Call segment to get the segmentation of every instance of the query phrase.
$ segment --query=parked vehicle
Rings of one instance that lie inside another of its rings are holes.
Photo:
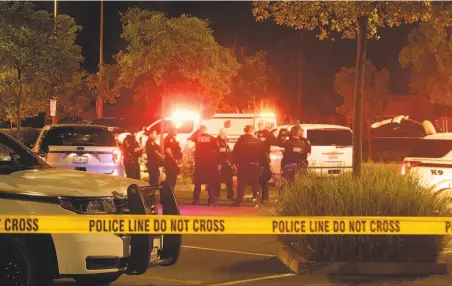
[[[43,158],[47,163],[53,167],[119,176],[124,177],[124,169],[121,150],[118,146],[114,136],[107,127],[103,126],[89,125],[50,125],[43,128],[34,146],[33,151]]]
[[[116,118],[109,117],[105,118],[95,119],[88,124],[93,125],[104,126],[109,127],[109,130],[115,134],[115,135],[124,132],[128,130],[126,122],[123,118]]]
[[[445,182],[449,183],[452,178],[452,133],[438,133],[426,136],[416,144],[409,155],[403,160],[402,166],[401,175],[412,174],[418,176],[422,183],[428,186],[440,186]]]
[[[310,156],[308,156],[308,167],[311,171],[315,171],[319,175],[337,175],[344,172],[348,172],[352,170],[352,132],[350,128],[338,125],[320,124],[300,124],[304,131],[303,136],[310,141],[312,148]],[[276,146],[272,146],[271,153],[271,168],[274,175],[280,175],[281,167],[281,161],[283,154],[283,148]],[[272,130],[273,134],[278,137],[280,133],[286,132],[291,129],[292,125],[282,125]]]
[[[1,216],[14,215],[27,215],[31,217],[42,215],[55,215],[76,216],[90,214],[107,214],[112,215],[131,214],[158,215],[158,196],[161,201],[162,211],[166,214],[178,215],[179,211],[173,193],[167,186],[160,188],[150,188],[147,183],[135,180],[77,171],[52,168],[38,156],[19,142],[0,131],[0,212]],[[133,235],[104,233],[96,234],[24,234],[2,233],[0,237],[0,263],[2,267],[0,277],[0,285],[22,285],[27,286],[52,285],[51,279],[62,278],[74,278],[81,285],[102,285],[116,280],[123,274],[139,275],[144,273],[149,267],[160,266],[169,266],[176,263],[180,254],[181,235]]]

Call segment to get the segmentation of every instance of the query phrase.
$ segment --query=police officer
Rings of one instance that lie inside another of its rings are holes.
[[[206,183],[209,198],[207,203],[211,205],[215,204],[215,172],[217,164],[218,144],[215,138],[207,133],[207,126],[200,126],[200,128],[188,139],[195,142],[195,151],[194,155],[195,159],[194,184],[195,184],[193,195],[193,204],[198,206],[200,199],[201,185]]]
[[[265,121],[261,120],[258,123],[259,132],[258,130],[256,133],[257,138],[262,142],[264,149],[264,155],[261,161],[261,171],[259,180],[262,191],[262,201],[268,201],[269,197],[268,192],[268,183],[272,176],[272,172],[270,166],[270,154],[272,145],[278,145],[277,139],[270,131],[266,129]]]
[[[217,198],[221,197],[220,196],[221,188],[221,182],[224,182],[226,184],[227,194],[227,199],[233,200],[233,176],[232,155],[230,148],[227,142],[227,129],[223,128],[220,131],[219,135],[216,139],[218,143],[219,149],[218,160],[219,172],[217,180],[215,184],[215,193]]]
[[[130,178],[139,180],[141,176],[140,175],[140,168],[139,159],[141,156],[143,148],[139,145],[134,136],[130,133],[128,133],[123,142],[123,161],[126,174],[127,177]]]
[[[166,176],[166,182],[173,191],[176,185],[177,177],[180,173],[179,160],[183,159],[182,158],[182,151],[179,143],[176,138],[177,130],[175,126],[171,124],[168,129],[168,134],[164,140],[164,158],[163,165],[165,170]]]
[[[284,149],[283,153],[282,166],[281,166],[283,178],[287,180],[289,183],[293,183],[295,174],[299,171],[306,171],[308,165],[307,158],[311,151],[311,147],[310,143],[307,139],[302,137],[303,131],[300,125],[294,125],[291,130],[291,135],[290,139],[285,142],[283,147]]]
[[[160,183],[160,168],[163,164],[164,157],[161,153],[160,147],[156,140],[158,135],[157,130],[153,129],[153,128],[145,132],[148,138],[146,142],[146,149],[145,147],[147,158],[147,166],[149,177],[149,184],[152,186],[158,186]]]
[[[233,149],[233,155],[234,161],[238,167],[238,172],[237,176],[238,182],[237,195],[235,201],[231,206],[240,206],[243,200],[245,189],[247,184],[251,185],[253,196],[257,199],[257,203],[260,204],[259,191],[259,185],[260,163],[262,156],[264,156],[264,150],[261,142],[258,138],[254,136],[254,127],[248,124],[245,128],[245,134],[239,137],[239,138]]]

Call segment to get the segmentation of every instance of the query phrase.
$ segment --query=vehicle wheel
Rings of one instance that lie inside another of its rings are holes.
[[[0,270],[0,285],[21,286],[33,286],[42,285],[43,280],[40,280],[38,266],[36,258],[32,250],[26,242],[19,238],[13,237],[0,237]]]
[[[99,274],[86,276],[75,278],[77,285],[90,286],[96,286],[107,285],[119,279],[122,274],[123,273],[109,273],[107,274]]]

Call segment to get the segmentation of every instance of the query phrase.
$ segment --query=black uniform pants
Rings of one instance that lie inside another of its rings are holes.
[[[152,164],[148,165],[149,182],[150,186],[158,186],[160,183],[160,172],[159,165],[155,165]]]
[[[127,178],[130,178],[140,180],[141,176],[140,171],[140,167],[139,162],[129,161],[124,161],[124,165],[125,171]]]
[[[180,169],[176,162],[169,162],[171,163],[166,163],[164,166],[166,175],[166,179],[165,181],[174,192],[177,180],[177,177],[180,173]]]
[[[293,184],[295,177],[296,174],[300,172],[302,173],[306,173],[307,171],[307,163],[302,162],[304,163],[285,163],[282,167],[282,176],[288,183]]]
[[[227,193],[227,197],[230,199],[234,198],[233,197],[233,171],[231,166],[227,163],[223,163],[220,170],[220,174],[217,181],[215,183],[215,193],[216,197],[220,197],[221,189],[221,184],[223,181],[226,185]]]
[[[255,196],[259,201],[259,183],[260,167],[258,163],[248,163],[239,165],[237,177],[238,181],[237,193],[236,202],[238,204],[242,203],[246,187],[249,184],[251,187],[254,198]]]
[[[261,171],[259,181],[262,192],[262,200],[266,200],[265,201],[269,199],[268,188],[269,190],[269,185],[268,183],[271,178],[272,174],[270,166],[270,164],[268,163],[261,165]]]
[[[201,162],[195,162],[194,181],[195,187],[194,185],[193,200],[197,203],[200,199],[201,187],[203,184],[207,185],[206,189],[208,191],[209,203],[214,203],[215,191],[214,187],[215,185],[215,176],[216,164],[206,164]]]

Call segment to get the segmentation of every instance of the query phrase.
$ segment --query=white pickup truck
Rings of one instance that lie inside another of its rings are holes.
[[[144,182],[100,174],[52,168],[38,156],[10,136],[0,132],[0,215],[55,215],[76,216],[90,214],[108,214],[112,215],[137,214],[158,215],[159,202],[164,214],[179,215],[179,210],[172,190],[166,186],[151,188]],[[0,285],[21,285],[28,286],[52,284],[51,280],[61,278],[73,278],[81,285],[99,285],[112,282],[119,278],[122,274],[137,275],[144,273],[149,267],[173,265],[178,260],[181,244],[181,235],[173,235],[84,234],[30,234],[0,233]],[[33,220],[17,222],[18,226],[33,227]],[[5,220],[0,222],[8,229]]]

